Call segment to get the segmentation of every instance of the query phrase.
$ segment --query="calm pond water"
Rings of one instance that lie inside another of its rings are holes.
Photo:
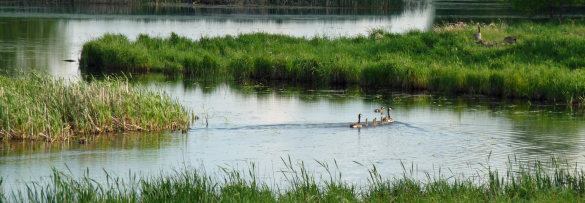
[[[367,176],[367,170],[354,162],[367,165],[374,164],[385,178],[402,173],[401,163],[414,164],[417,172],[436,172],[439,168],[463,174],[472,175],[485,164],[490,153],[489,165],[503,169],[510,155],[525,160],[546,159],[553,155],[562,157],[571,162],[583,162],[585,148],[584,109],[556,103],[543,104],[524,101],[504,101],[476,96],[470,97],[447,98],[427,93],[405,93],[384,89],[363,89],[357,86],[316,86],[271,82],[223,82],[215,83],[152,74],[143,76],[135,76],[133,81],[139,85],[169,92],[202,117],[207,116],[208,128],[204,119],[198,120],[187,134],[167,132],[153,133],[122,133],[110,136],[101,136],[83,146],[77,143],[10,142],[0,143],[0,177],[4,178],[5,189],[31,181],[43,181],[51,176],[51,166],[61,170],[69,170],[78,177],[88,168],[96,178],[103,177],[102,169],[124,177],[129,170],[144,174],[157,174],[162,170],[182,167],[187,164],[215,169],[220,166],[245,168],[251,162],[257,163],[261,169],[271,175],[283,167],[281,158],[303,161],[313,170],[322,171],[315,161],[337,162],[345,180],[364,183]],[[78,59],[82,44],[92,38],[110,32],[123,33],[132,39],[140,33],[168,36],[171,31],[195,39],[200,37],[255,32],[283,33],[298,36],[310,37],[317,34],[330,36],[366,34],[368,29],[384,27],[398,33],[411,29],[426,29],[447,19],[483,21],[491,21],[495,19],[512,20],[523,16],[497,4],[443,4],[421,5],[409,8],[389,11],[341,9],[305,9],[208,7],[204,8],[180,7],[68,6],[57,5],[27,6],[0,6],[0,69],[4,74],[13,75],[21,71],[40,70],[61,77],[83,78],[77,63],[66,63],[64,59]],[[397,122],[388,125],[358,130],[348,128],[349,123],[355,122],[359,113],[370,120],[382,116],[372,111],[380,106],[396,108],[391,115]]]

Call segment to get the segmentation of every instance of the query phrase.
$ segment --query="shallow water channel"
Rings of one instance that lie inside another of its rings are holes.
[[[86,144],[76,143],[12,142],[0,143],[0,175],[4,180],[4,189],[32,181],[45,181],[51,176],[51,167],[69,171],[79,177],[86,168],[92,171],[92,177],[103,177],[102,169],[123,177],[130,171],[154,175],[163,170],[177,169],[187,165],[204,166],[211,171],[218,167],[246,168],[252,162],[270,176],[284,167],[281,158],[304,162],[311,169],[323,171],[314,160],[332,163],[336,160],[345,180],[365,183],[367,169],[356,162],[369,166],[373,163],[384,177],[402,174],[401,162],[414,167],[417,172],[436,172],[440,169],[459,174],[473,175],[485,165],[505,169],[509,156],[524,160],[547,159],[554,155],[575,162],[583,163],[585,152],[585,115],[582,108],[560,103],[539,103],[520,100],[504,100],[475,96],[447,97],[425,92],[403,92],[381,88],[361,88],[357,86],[315,86],[282,82],[210,82],[152,74],[134,77],[133,82],[151,88],[166,91],[194,110],[200,118],[186,134],[175,132],[145,133],[122,133],[98,137]],[[108,32],[120,32],[132,39],[141,33],[165,36],[173,32],[196,39],[204,35],[212,36],[260,31],[310,37],[316,34],[326,34],[332,36],[366,34],[368,29],[386,26],[398,33],[412,28],[427,29],[444,17],[481,20],[498,18],[507,19],[520,17],[507,9],[496,6],[486,10],[484,5],[472,5],[464,8],[482,10],[471,17],[464,12],[460,14],[444,11],[461,5],[430,4],[413,8],[393,11],[367,11],[312,9],[239,9],[216,7],[203,9],[187,8],[48,6],[0,6],[0,70],[9,75],[17,74],[21,71],[40,70],[56,76],[81,79],[86,74],[79,71],[77,62],[69,63],[63,59],[78,59],[81,47],[85,41]],[[370,120],[381,115],[372,111],[382,106],[395,108],[390,114],[397,122],[387,125],[360,129],[349,129],[348,124],[356,122],[359,112]]]

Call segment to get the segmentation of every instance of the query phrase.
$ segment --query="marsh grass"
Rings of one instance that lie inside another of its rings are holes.
[[[450,175],[425,173],[423,178],[416,178],[414,166],[406,167],[402,162],[403,174],[390,178],[383,178],[374,165],[367,169],[369,177],[364,185],[344,182],[336,162],[334,169],[324,162],[316,162],[325,170],[323,174],[313,172],[302,162],[293,163],[290,159],[283,159],[285,168],[281,170],[285,178],[285,182],[272,184],[259,180],[260,175],[255,164],[250,164],[246,170],[237,170],[220,167],[219,172],[209,174],[203,169],[187,167],[181,170],[175,170],[155,176],[138,176],[131,172],[127,179],[112,176],[106,172],[106,179],[100,183],[89,177],[89,169],[80,179],[54,169],[51,181],[47,183],[39,183],[35,182],[27,184],[26,189],[14,190],[7,195],[1,196],[2,200],[17,202],[163,202],[172,200],[174,202],[552,202],[578,202],[584,200],[585,190],[585,173],[577,166],[555,158],[545,161],[522,162],[515,159],[511,159],[505,172],[501,172],[488,166],[476,176],[469,178],[459,175]]]
[[[189,117],[188,109],[164,92],[157,92],[131,85],[123,78],[107,78],[102,81],[80,82],[58,78],[53,78],[35,73],[11,77],[0,76],[0,140],[20,139],[53,141],[60,140],[68,140],[76,136],[86,136],[109,132],[124,131],[157,131],[165,129],[189,129]]]
[[[162,72],[168,74],[181,74],[211,79],[232,79],[251,78],[316,82],[321,83],[349,83],[370,86],[380,86],[407,89],[424,89],[451,94],[480,94],[501,97],[526,98],[536,100],[553,100],[573,102],[582,102],[581,98],[585,98],[585,60],[581,60],[585,53],[585,31],[584,20],[567,20],[565,24],[523,22],[511,25],[502,22],[487,24],[482,28],[483,39],[497,45],[493,47],[479,46],[469,37],[478,30],[476,24],[465,23],[436,25],[434,29],[427,31],[412,30],[402,34],[390,33],[383,29],[371,29],[368,36],[346,37],[315,36],[311,38],[298,37],[276,34],[258,33],[219,37],[204,37],[195,41],[172,33],[168,38],[154,38],[141,34],[133,41],[120,34],[107,34],[84,44],[81,56],[81,68],[95,70],[119,70],[143,72]],[[516,36],[518,44],[502,44],[505,36]]]

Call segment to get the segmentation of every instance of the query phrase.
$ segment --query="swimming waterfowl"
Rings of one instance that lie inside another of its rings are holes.
[[[363,124],[362,127],[368,127],[369,126],[368,121],[368,119],[366,118],[364,126]]]
[[[378,125],[377,120],[377,118],[374,118],[372,122],[371,126],[377,126]]]
[[[504,41],[511,44],[516,43],[516,38],[511,36],[507,36],[509,37],[506,37],[505,36]]]
[[[356,123],[350,124],[350,128],[362,128],[362,124],[361,126],[360,122],[362,115],[363,114],[359,114],[358,117],[358,123]]]
[[[388,110],[387,115],[384,119],[384,121],[383,119],[384,124],[387,124],[393,122],[395,121],[390,117],[390,111],[394,109],[391,107],[389,107]]]
[[[473,34],[471,38],[475,39],[476,40],[480,40],[481,38],[480,24],[479,26],[478,24],[478,33],[474,34]]]
[[[374,112],[379,113],[383,113],[384,111],[384,107],[383,106],[379,109],[375,109]]]

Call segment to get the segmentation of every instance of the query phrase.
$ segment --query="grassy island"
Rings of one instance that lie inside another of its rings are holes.
[[[168,129],[188,129],[190,118],[188,110],[175,99],[164,93],[159,93],[149,90],[133,86],[121,78],[110,78],[103,81],[81,82],[63,79],[57,79],[32,73],[15,77],[0,76],[0,140],[20,139],[53,141],[68,140],[76,136],[94,135],[107,132],[132,130],[153,131]]]
[[[438,25],[428,31],[410,31],[402,34],[390,33],[380,29],[371,30],[369,36],[345,37],[316,36],[311,38],[293,37],[287,35],[258,33],[219,37],[204,37],[198,40],[193,40],[174,34],[165,38],[155,38],[140,34],[134,41],[120,34],[107,34],[84,44],[81,56],[81,68],[88,70],[117,70],[194,75],[209,78],[237,79],[241,77],[336,83],[347,83],[408,89],[424,89],[451,94],[481,94],[502,97],[526,98],[535,100],[582,101],[585,96],[585,47],[585,20],[566,20],[564,24],[523,22],[510,25],[503,23],[482,24],[482,39],[494,46],[484,46],[469,37],[477,31],[477,25],[462,23]],[[506,36],[515,36],[518,40],[517,44],[502,44]]]
[[[316,175],[302,163],[286,163],[287,169],[281,170],[286,180],[282,184],[259,180],[263,177],[253,163],[247,171],[223,168],[221,172],[210,174],[200,169],[188,168],[176,170],[156,176],[150,176],[131,174],[126,181],[120,178],[106,173],[107,184],[101,184],[89,177],[89,169],[83,177],[76,178],[63,172],[54,169],[50,182],[40,183],[29,183],[25,189],[5,194],[0,191],[0,201],[19,202],[581,202],[585,201],[585,176],[583,170],[574,165],[553,159],[552,161],[537,161],[533,163],[523,164],[514,163],[504,172],[489,168],[477,174],[476,178],[466,178],[461,175],[452,175],[448,177],[441,174],[424,173],[422,180],[415,178],[413,168],[408,169],[402,165],[405,170],[403,174],[393,178],[384,178],[377,170],[375,166],[368,170],[370,178],[359,184],[342,181],[342,174],[324,163],[319,162],[329,174]],[[3,185],[0,178],[0,189]]]

